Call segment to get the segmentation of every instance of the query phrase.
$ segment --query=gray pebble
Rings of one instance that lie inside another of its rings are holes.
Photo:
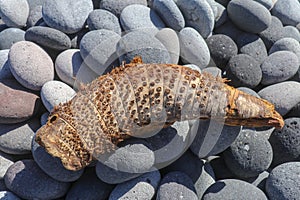
[[[20,198],[13,193],[8,191],[0,191],[0,199],[3,200],[21,200]]]
[[[8,57],[9,49],[5,49],[7,50],[0,50],[0,80],[3,79],[9,79],[13,78],[13,76],[11,72],[10,71],[9,63],[6,61],[8,61]]]
[[[25,39],[25,31],[22,30],[18,28],[8,28],[0,32],[0,49],[10,49],[13,44],[20,41],[24,41]]]
[[[214,27],[214,15],[212,10],[210,6],[207,1],[195,0],[177,0],[176,3],[180,9],[183,14],[186,23],[186,27],[191,27],[198,31],[203,38],[206,38],[210,36]]]
[[[47,25],[51,27],[61,31],[65,33],[75,33],[81,30],[83,27],[89,14],[93,9],[93,4],[92,0],[77,0],[76,3],[68,0],[54,0],[50,1],[45,1],[43,5],[43,11],[42,9],[43,18]]]
[[[283,27],[283,34],[285,38],[292,38],[298,41],[299,43],[300,41],[300,35],[299,31],[296,27],[292,26],[287,26]]]
[[[107,0],[101,0],[100,3],[100,8],[103,9],[107,10],[111,12],[117,16],[118,17],[119,17],[123,9],[128,6],[131,5],[135,4],[147,6],[147,1],[145,0],[113,0],[115,1]]]
[[[284,81],[294,76],[295,75],[299,68],[300,63],[296,54],[290,51],[276,51],[267,57],[265,61],[262,63],[261,67],[262,73],[262,77],[261,84],[266,85],[272,84]]]
[[[161,179],[159,171],[153,171],[144,174],[138,177],[133,179],[117,185],[113,190],[109,197],[109,200],[130,199],[152,199],[156,192],[156,190]]]
[[[29,6],[27,0],[8,0],[10,1],[4,0],[0,0],[0,12],[1,18],[5,24],[9,27],[17,27],[19,28],[24,27],[26,26],[26,22],[29,15]]]
[[[249,88],[245,87],[238,87],[240,88],[236,88],[246,93],[259,98],[261,97],[257,94],[258,93],[253,90]]]
[[[264,171],[261,173],[256,177],[249,178],[244,181],[246,181],[257,187],[263,191],[265,192],[265,189],[266,181],[269,175],[269,172],[268,171]]]
[[[153,3],[152,7],[159,15],[162,18],[166,25],[176,31],[180,31],[181,29],[185,27],[185,21],[183,16],[181,12],[174,1],[172,0],[154,0]]]
[[[270,54],[271,54],[277,51],[282,51],[287,50],[285,51],[290,51],[296,54],[300,62],[300,46],[299,42],[295,39],[291,38],[282,38],[274,43],[272,47],[270,48],[269,53]]]
[[[289,25],[296,26],[300,21],[300,14],[299,12],[300,8],[300,4],[298,0],[277,0],[274,6],[271,11],[273,15],[277,17],[281,20],[284,25]]]
[[[275,109],[283,116],[286,114],[299,102],[300,98],[300,83],[292,81],[286,81],[284,82],[275,84],[264,88],[258,92],[258,93],[260,97],[269,101],[275,105]]]
[[[274,3],[277,1],[271,0],[253,0],[261,4],[267,8],[265,9],[271,10],[274,5]]]
[[[30,8],[31,9],[37,6],[42,6],[43,4],[46,0],[27,0]]]
[[[180,50],[180,55],[182,59],[182,61],[186,64],[194,64],[198,66],[202,69],[206,67],[209,63],[210,59],[210,54],[209,49],[205,41],[202,37],[195,29],[188,27],[186,27],[179,32]]]
[[[5,153],[0,152],[0,179],[3,179],[5,174],[7,170],[14,162],[10,159],[5,157],[4,154]],[[1,188],[0,190],[1,192]]]
[[[222,4],[215,2],[216,3],[217,11],[216,15],[215,16],[215,22],[214,29],[215,29],[223,24],[227,21],[228,21],[228,17],[227,10]]]
[[[211,74],[216,77],[220,77],[221,79],[222,75],[222,70],[220,68],[216,67],[208,67],[206,68],[205,68],[201,71],[206,72],[207,72]]]
[[[242,31],[238,28],[229,20],[228,19],[225,23],[215,28],[214,31],[215,34],[222,34],[226,35],[236,42],[238,37],[245,32]]]
[[[13,192],[22,198],[27,199],[53,199],[61,197],[66,194],[70,184],[57,181],[51,178],[43,172],[33,160],[20,160],[13,164],[7,171],[5,177],[5,183],[9,190]]]
[[[269,176],[266,182],[266,192],[270,200],[295,199],[299,199],[300,193],[300,178],[299,174],[300,168],[300,162],[289,162],[278,166],[271,171]]]
[[[42,5],[38,5],[38,6],[33,7],[30,11],[27,21],[27,27],[31,27],[40,25],[43,21],[44,22],[42,15]]]
[[[38,26],[34,26],[26,30],[25,36],[25,40],[35,42],[36,44],[56,50],[60,51],[65,50],[71,48],[71,41],[69,37],[67,35],[60,31],[53,28],[47,27]]]

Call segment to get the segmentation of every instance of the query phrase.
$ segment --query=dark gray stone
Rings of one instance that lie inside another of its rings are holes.
[[[8,28],[0,32],[0,49],[10,49],[13,44],[20,41],[24,41],[25,39],[25,31],[22,30],[18,28]]]
[[[296,26],[300,21],[300,15],[299,11],[300,9],[300,5],[299,1],[295,0],[277,0],[274,6],[271,11],[273,15],[277,17],[281,20],[284,25],[289,25]]]
[[[270,49],[273,44],[278,40],[284,37],[283,26],[281,22],[277,17],[273,16],[271,18],[271,23],[268,28],[258,34],[263,41],[267,49]]]
[[[228,17],[227,10],[223,5],[216,2],[215,1],[217,8],[217,12],[215,16],[215,22],[214,29],[215,29],[223,24],[227,21],[228,21]]]
[[[115,1],[107,0],[101,0],[100,3],[100,8],[103,9],[107,10],[111,12],[117,16],[118,17],[119,17],[123,9],[128,6],[131,5],[135,4],[147,6],[147,1],[145,0],[113,0]]]
[[[225,23],[215,28],[214,31],[215,34],[222,34],[226,35],[236,42],[238,37],[242,34],[245,33],[237,27],[229,20],[228,19]]]
[[[21,200],[20,198],[13,193],[9,191],[0,191],[0,199],[3,200]]]

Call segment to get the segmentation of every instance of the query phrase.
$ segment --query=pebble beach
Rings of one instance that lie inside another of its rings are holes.
[[[0,200],[38,199],[45,200],[73,200],[77,199],[100,200],[134,199],[141,200],[151,199],[162,200],[176,199],[197,200],[222,200],[226,199],[245,200],[300,200],[300,19],[300,0],[294,0],[75,0],[0,0]],[[254,96],[265,99],[274,104],[276,111],[283,116],[285,124],[281,130],[272,127],[254,128],[239,126],[228,126],[212,120],[198,120],[177,122],[155,134],[145,138],[133,137],[122,142],[117,150],[107,158],[94,161],[91,165],[77,171],[67,170],[59,159],[48,154],[46,150],[35,141],[36,131],[47,123],[48,116],[55,106],[71,100],[82,86],[107,73],[124,62],[128,63],[136,56],[141,56],[144,63],[168,63],[184,65],[201,72],[208,72],[217,77],[228,79],[228,84]]]

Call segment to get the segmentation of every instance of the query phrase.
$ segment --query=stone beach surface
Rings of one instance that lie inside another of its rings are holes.
[[[205,199],[260,199],[279,200],[299,199],[300,195],[300,42],[300,1],[294,0],[118,0],[0,0],[0,199],[112,199]],[[189,66],[203,72],[210,72],[215,76],[230,79],[229,84],[253,95],[266,99],[274,104],[277,111],[284,117],[285,125],[281,131],[270,128],[255,128],[226,126],[212,120],[198,120],[175,123],[148,138],[131,138],[120,143],[119,148],[107,157],[100,157],[89,166],[78,171],[70,171],[64,168],[60,160],[47,153],[45,149],[34,141],[36,131],[43,125],[54,106],[66,102],[72,98],[80,87],[125,62],[129,62],[135,55],[140,55],[145,63],[171,63]]]

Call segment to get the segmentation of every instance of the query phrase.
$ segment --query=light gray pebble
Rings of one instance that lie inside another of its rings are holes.
[[[266,85],[272,84],[284,81],[294,76],[298,70],[299,68],[300,63],[296,54],[290,51],[276,51],[267,57],[265,61],[263,62],[261,66],[262,72],[262,77],[261,84]]]
[[[147,1],[145,0],[113,0],[115,1],[107,0],[101,0],[100,3],[100,8],[103,9],[107,10],[111,12],[117,16],[118,17],[119,17],[121,13],[124,8],[130,5],[136,4],[140,5],[147,6]]]
[[[5,153],[0,152],[0,179],[3,179],[5,174],[7,170],[14,162],[10,159],[9,159],[4,156],[1,156]],[[1,192],[1,188],[0,190]]]
[[[0,49],[10,49],[13,44],[20,41],[24,41],[25,39],[25,31],[22,30],[18,28],[8,28],[0,32]]]
[[[274,3],[277,1],[275,0],[253,0],[261,4],[267,8],[265,9],[271,10],[274,5]]]
[[[285,51],[290,51],[296,54],[298,58],[298,59],[300,63],[300,45],[298,41],[292,38],[282,38],[274,43],[272,47],[270,48],[269,53],[270,54],[271,54],[278,51],[282,51],[287,50]]]
[[[49,55],[40,47],[33,42],[25,41],[15,43],[10,50],[8,59],[10,64],[10,69],[15,78],[25,87],[34,90],[40,90],[44,83],[54,79],[54,68],[53,63]],[[26,64],[30,62],[30,65]]]
[[[201,71],[206,72],[207,72],[211,74],[216,77],[220,77],[221,79],[222,75],[222,70],[220,68],[216,67],[208,67],[206,68],[205,68]]]
[[[46,0],[27,0],[30,8],[31,9],[37,6],[42,6],[43,4]]]
[[[300,14],[299,12],[300,8],[300,4],[298,0],[277,0],[274,6],[271,11],[272,15],[276,16],[277,17],[281,20],[284,25],[289,25],[296,26],[300,21]]]
[[[7,50],[0,50],[0,80],[3,79],[9,79],[13,78],[13,76],[10,70],[9,63],[6,61],[8,61],[8,57],[9,49],[5,49]]]
[[[207,2],[210,6],[213,12],[214,16],[215,18],[218,12],[218,8],[217,5],[218,3],[214,0],[207,0]]]
[[[239,87],[236,89],[242,90],[240,91],[246,92],[246,93],[259,98],[261,97],[257,94],[258,93],[253,90],[247,87]]]
[[[47,25],[51,27],[59,30],[65,33],[75,33],[79,31],[83,28],[87,18],[89,14],[93,9],[93,4],[92,0],[77,0],[76,3],[69,0],[53,0],[51,1],[45,1],[43,5],[43,11],[42,9],[43,18]]]
[[[20,198],[13,193],[9,191],[0,191],[0,199],[3,200],[21,200]]]
[[[154,197],[157,188],[161,178],[160,176],[160,172],[158,171],[151,171],[153,172],[148,172],[138,177],[128,181],[119,184],[114,188],[109,197],[109,200],[130,199],[150,199]]]
[[[171,28],[176,31],[180,31],[181,29],[185,27],[185,21],[183,16],[181,12],[174,1],[172,0],[154,0],[153,3],[152,7],[158,14],[163,20],[167,26]]]
[[[183,62],[186,64],[194,64],[198,66],[202,69],[206,67],[209,63],[210,59],[210,54],[209,49],[205,41],[202,37],[195,29],[188,27],[186,27],[179,32],[180,50],[181,57]]]
[[[27,20],[27,27],[31,27],[40,25],[43,21],[44,22],[42,15],[42,5],[38,5],[36,6],[29,10],[31,11],[30,12]]]
[[[283,37],[286,38],[292,38],[298,41],[299,43],[300,41],[300,35],[299,31],[296,27],[292,26],[284,26],[283,29]]]
[[[97,9],[90,12],[90,13],[87,19],[87,23],[89,30],[97,30],[104,29],[111,30],[115,32],[120,35],[121,35],[121,29],[119,21],[117,17],[112,13],[106,10],[102,9]]]
[[[281,22],[277,17],[273,16],[271,18],[271,23],[269,27],[263,31],[258,34],[263,41],[267,49],[271,49],[269,48],[278,40],[284,37],[283,30],[283,26]]]
[[[10,1],[4,0],[0,0],[0,12],[1,18],[5,24],[9,27],[17,27],[19,28],[24,27],[26,26],[26,22],[29,15],[29,6],[27,0],[8,0]]]
[[[214,15],[212,10],[208,2],[207,1],[195,0],[177,0],[176,3],[180,9],[183,14],[186,23],[186,27],[191,27],[198,31],[203,38],[206,38],[210,36],[214,27]]]

